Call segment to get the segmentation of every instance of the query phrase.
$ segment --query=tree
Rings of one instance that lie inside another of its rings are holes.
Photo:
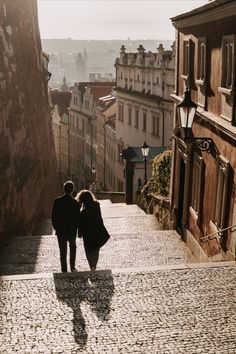
[[[147,199],[148,195],[152,193],[155,194],[165,197],[169,197],[170,182],[171,164],[171,160],[172,154],[171,150],[167,150],[162,153],[156,156],[153,161],[152,170],[152,176],[147,183],[143,188],[141,192],[142,196],[146,199]]]

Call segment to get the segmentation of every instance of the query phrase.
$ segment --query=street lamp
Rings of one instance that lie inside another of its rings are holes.
[[[179,110],[180,122],[181,128],[183,128],[183,139],[186,143],[190,143],[191,144],[195,147],[203,151],[211,152],[211,150],[213,146],[213,141],[211,138],[201,137],[193,137],[192,128],[192,126],[194,118],[197,108],[197,104],[192,101],[191,98],[191,94],[187,87],[187,90],[185,91],[184,98],[177,106],[178,112]]]
[[[144,165],[145,173],[144,182],[146,185],[147,181],[147,165],[146,167],[147,161],[147,157],[149,153],[149,147],[146,143],[146,140],[141,148],[142,153],[144,160]]]
[[[96,170],[94,166],[92,166],[91,173],[92,171],[93,181],[94,182],[95,182]]]

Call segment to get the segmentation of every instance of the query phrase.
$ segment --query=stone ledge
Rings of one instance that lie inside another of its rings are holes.
[[[152,272],[165,271],[177,270],[186,269],[188,270],[193,269],[210,268],[229,267],[236,267],[236,261],[227,261],[225,262],[217,262],[197,263],[181,264],[161,266],[143,267],[110,269],[98,270],[95,272],[87,271],[83,271],[63,273],[37,273],[16,275],[0,276],[0,281],[17,281],[28,280],[43,279],[66,278],[76,278],[86,276],[107,275],[105,274],[113,275],[119,274]]]

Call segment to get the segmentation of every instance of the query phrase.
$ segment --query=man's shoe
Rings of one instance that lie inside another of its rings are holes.
[[[72,267],[71,272],[77,272],[79,271],[75,268],[73,268]]]

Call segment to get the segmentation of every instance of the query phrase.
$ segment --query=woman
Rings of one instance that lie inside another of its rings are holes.
[[[81,207],[80,215],[79,232],[83,237],[84,246],[86,255],[91,271],[95,271],[98,262],[99,256],[99,251],[102,246],[107,242],[110,237],[103,223],[103,220],[101,214],[100,206],[99,202],[95,199],[94,195],[88,190],[81,190],[76,197],[77,201],[80,203]]]

